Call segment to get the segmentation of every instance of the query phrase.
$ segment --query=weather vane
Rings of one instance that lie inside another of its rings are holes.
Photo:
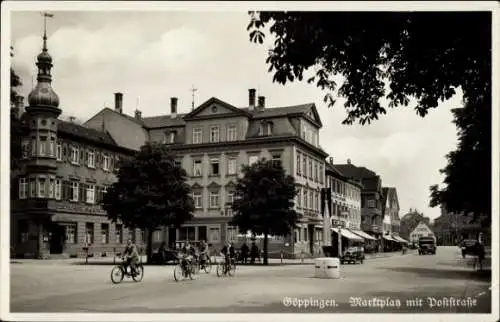
[[[45,12],[42,13],[42,14],[44,18],[44,29],[43,42],[44,40],[43,48],[44,50],[48,49],[46,48],[47,32],[47,18],[51,18],[55,15]]]

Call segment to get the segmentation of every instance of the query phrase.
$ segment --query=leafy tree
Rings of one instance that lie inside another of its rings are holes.
[[[454,113],[459,133],[459,144],[457,150],[448,155],[449,165],[441,171],[445,176],[445,186],[441,191],[436,185],[431,188],[431,206],[444,204],[451,209],[470,211],[489,214],[491,202],[491,147],[491,28],[492,12],[273,12],[250,12],[250,22],[248,26],[250,41],[262,44],[266,32],[272,35],[275,40],[266,60],[274,81],[283,84],[307,77],[308,83],[314,83],[325,92],[324,101],[332,108],[335,104],[335,95],[345,98],[345,109],[348,115],[342,124],[352,124],[357,121],[361,124],[369,123],[388,111],[379,102],[384,97],[388,102],[388,107],[407,106],[411,99],[416,99],[415,113],[423,117],[441,101],[450,99],[460,88],[463,94],[464,108]],[[340,87],[333,79],[339,74],[344,80]]]
[[[19,165],[22,152],[22,146],[21,142],[23,133],[22,123],[19,117],[20,116],[16,106],[19,95],[18,92],[18,88],[23,85],[21,79],[19,76],[11,66],[10,71],[10,112],[11,130],[10,134],[11,142],[11,170],[19,169]],[[9,50],[11,50],[10,55],[12,58],[14,55],[12,45]]]
[[[415,209],[414,210],[410,209],[410,211],[401,218],[400,223],[400,236],[408,240],[409,240],[410,234],[417,226],[421,222],[425,222],[428,226],[430,223],[430,218],[423,215],[424,214]]]
[[[152,253],[152,243],[153,231],[162,226],[173,226],[178,227],[187,221],[192,219],[192,213],[194,209],[194,202],[191,196],[190,187],[186,182],[187,175],[184,169],[176,165],[173,156],[165,146],[157,143],[146,143],[133,159],[123,161],[117,174],[117,180],[108,190],[103,199],[103,207],[107,212],[110,219],[114,222],[120,221],[127,227],[144,229],[147,233],[147,257],[149,263]]]
[[[491,109],[476,108],[473,101],[468,101],[464,107],[453,111],[455,124],[458,130],[458,148],[447,155],[448,165],[439,171],[446,176],[444,180],[445,187],[441,189],[436,185],[430,186],[431,194],[430,207],[444,205],[448,211],[455,213],[474,213],[474,220],[480,219],[483,214],[490,218],[491,200],[491,127],[486,125],[491,121]]]
[[[268,235],[283,236],[289,234],[296,225],[300,215],[293,209],[294,205],[294,199],[297,193],[294,177],[286,174],[282,166],[276,164],[269,160],[261,160],[249,166],[243,166],[243,177],[239,178],[235,190],[235,200],[232,207],[234,214],[232,221],[233,225],[238,226],[240,232],[244,233],[249,230],[254,234],[264,234],[264,240],[263,251],[264,253],[264,265],[268,265]]]

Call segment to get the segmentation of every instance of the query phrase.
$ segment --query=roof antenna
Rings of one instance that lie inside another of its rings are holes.
[[[195,93],[198,89],[194,87],[194,85],[191,86],[193,87],[189,90],[192,92],[192,110],[194,110],[195,100]]]

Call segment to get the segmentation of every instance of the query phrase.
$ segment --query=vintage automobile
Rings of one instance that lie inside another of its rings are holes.
[[[471,239],[464,239],[460,244],[460,246],[463,259],[464,257],[465,259],[466,255],[473,255],[475,256],[477,252],[476,246],[477,240]]]
[[[177,251],[176,251],[172,249],[162,249],[164,250],[159,250],[153,254],[152,259],[152,263],[158,265],[165,265],[170,263],[172,264],[176,264],[178,260]]]
[[[364,254],[364,250],[363,247],[357,246],[351,246],[353,247],[349,247],[345,250],[343,255],[342,255],[340,260],[341,264],[348,263],[352,263],[354,264],[358,262],[362,264],[365,258]]]
[[[436,254],[436,242],[434,238],[432,237],[420,237],[418,241],[418,251],[419,255],[431,254],[434,255]]]

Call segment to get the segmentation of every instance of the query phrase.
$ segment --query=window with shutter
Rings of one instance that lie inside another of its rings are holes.
[[[113,170],[114,166],[114,156],[111,154],[110,153],[109,163],[110,161],[109,170]]]

